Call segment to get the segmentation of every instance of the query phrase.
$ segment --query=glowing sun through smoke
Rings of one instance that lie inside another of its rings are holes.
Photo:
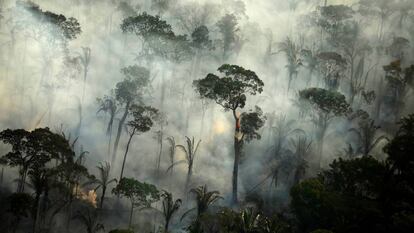
[[[213,124],[213,128],[214,134],[222,134],[227,131],[228,131],[230,127],[229,123],[222,119],[218,119],[216,120],[215,120]]]

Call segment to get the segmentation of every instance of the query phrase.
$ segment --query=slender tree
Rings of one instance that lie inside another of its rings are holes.
[[[147,106],[134,105],[130,107],[131,114],[133,118],[133,119],[128,122],[127,125],[129,136],[128,142],[127,143],[125,152],[122,165],[121,172],[119,180],[121,180],[123,176],[124,169],[127,156],[132,139],[135,135],[143,133],[149,131],[153,125],[153,122],[155,118],[156,118],[158,114],[158,110],[152,107],[148,106]]]
[[[110,184],[115,182],[116,184],[117,180],[114,178],[110,179],[110,173],[111,167],[109,163],[107,162],[103,162],[105,163],[100,163],[97,167],[97,168],[99,172],[99,177],[94,179],[92,182],[97,185],[95,188],[95,190],[102,189],[102,191],[99,204],[99,208],[102,209],[104,201],[107,188]]]
[[[124,67],[121,71],[125,77],[124,80],[117,83],[113,93],[114,96],[110,98],[106,98],[103,100],[110,100],[110,102],[101,102],[107,104],[108,104],[108,110],[110,111],[111,119],[112,120],[112,115],[115,106],[113,100],[117,101],[116,102],[116,106],[123,109],[123,112],[118,123],[118,127],[114,144],[112,156],[112,160],[111,165],[115,162],[118,149],[119,143],[123,129],[124,129],[127,118],[130,114],[130,110],[132,105],[142,103],[142,99],[144,94],[148,87],[150,82],[150,76],[149,72],[146,68],[136,65]],[[112,124],[108,124],[108,130],[110,125]]]

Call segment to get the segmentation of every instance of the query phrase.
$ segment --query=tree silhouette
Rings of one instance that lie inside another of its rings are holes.
[[[101,193],[99,208],[102,210],[106,192],[108,185],[115,182],[116,184],[117,180],[114,178],[110,179],[110,173],[111,167],[109,163],[107,162],[103,162],[105,163],[101,163],[97,166],[99,173],[97,174],[99,174],[98,178],[93,179],[90,183],[96,184],[95,190],[98,190],[100,187],[102,190],[102,195]]]
[[[337,92],[324,89],[320,88],[310,88],[299,91],[300,100],[304,101],[312,107],[313,111],[310,113],[312,122],[317,128],[317,136],[318,144],[317,151],[319,158],[319,166],[321,166],[322,155],[323,149],[323,144],[326,131],[330,123],[335,117],[339,117],[344,116],[351,111],[349,104],[345,101],[345,96]]]
[[[119,180],[121,180],[123,176],[124,168],[131,141],[133,137],[133,136],[149,131],[153,125],[153,122],[155,118],[157,118],[158,114],[158,110],[152,107],[148,106],[131,105],[130,110],[131,114],[133,118],[133,119],[128,122],[127,125],[129,136],[128,142],[127,143],[125,152],[122,165],[121,172]]]
[[[137,65],[133,65],[121,69],[121,71],[125,77],[125,79],[117,83],[113,93],[114,96],[110,98],[106,97],[101,101],[101,108],[104,111],[109,111],[111,119],[108,125],[109,130],[112,126],[113,114],[116,110],[115,105],[119,108],[123,108],[123,112],[119,121],[112,156],[112,160],[111,164],[114,164],[116,157],[119,143],[122,132],[125,126],[125,122],[130,114],[130,110],[132,105],[137,104],[141,104],[143,96],[150,82],[149,71],[145,68]]]
[[[247,99],[246,94],[255,95],[262,92],[264,84],[254,72],[250,70],[247,70],[239,66],[225,64],[218,68],[218,71],[224,75],[221,78],[211,73],[207,75],[204,79],[196,80],[192,83],[201,97],[213,100],[225,109],[232,111],[235,122],[234,147],[235,155],[232,184],[233,188],[233,195],[232,199],[234,203],[237,203],[238,168],[240,160],[244,140],[249,141],[256,138],[260,140],[260,136],[256,131],[263,126],[264,122],[260,108],[256,107],[255,111],[248,113],[239,114],[236,110],[244,108]]]
[[[196,144],[194,137],[191,140],[190,138],[186,136],[186,140],[187,144],[186,146],[182,145],[176,145],[177,148],[179,148],[183,151],[185,155],[185,159],[172,163],[172,165],[167,169],[173,169],[173,167],[179,164],[186,163],[188,166],[187,175],[184,189],[184,193],[188,193],[188,188],[190,184],[193,170],[193,166],[194,160],[198,150],[201,140],[199,140]]]
[[[237,20],[237,18],[232,14],[226,14],[217,22],[217,26],[222,37],[223,42],[223,46],[222,59],[225,60],[229,57],[229,52],[233,49],[238,38],[237,32],[239,31]]]
[[[159,192],[155,186],[151,184],[143,183],[132,178],[125,178],[125,177],[120,180],[118,184],[112,191],[113,194],[128,198],[131,204],[131,208],[130,213],[128,228],[131,228],[132,219],[133,215],[134,208],[144,209],[145,208],[150,208],[151,204],[159,200],[160,196]]]
[[[196,207],[191,209],[184,213],[181,219],[183,219],[191,212],[195,210],[197,211],[195,220],[189,227],[190,232],[200,232],[201,230],[201,218],[207,211],[210,205],[211,205],[217,201],[222,198],[219,194],[219,192],[217,191],[211,191],[209,192],[206,185],[202,186],[200,186],[196,188],[191,189],[190,192],[191,193],[195,196],[196,203]]]
[[[8,129],[0,132],[0,140],[6,144],[10,144],[12,146],[11,151],[1,157],[2,162],[12,167],[19,167],[19,173],[20,177],[17,192],[23,192],[26,179],[29,170],[34,167],[41,167],[53,159],[57,159],[68,153],[72,153],[69,143],[60,135],[53,133],[47,128],[39,128],[30,132],[23,129],[18,129],[14,130]]]
[[[286,66],[288,70],[289,78],[287,90],[289,91],[291,86],[291,82],[295,79],[297,78],[299,71],[300,66],[302,66],[302,61],[300,55],[300,51],[301,51],[300,47],[293,42],[288,36],[285,41],[280,43],[279,42],[280,51],[285,53],[288,63]]]
[[[164,191],[161,195],[162,199],[163,197],[162,204],[162,210],[165,221],[164,230],[165,233],[168,233],[169,231],[169,225],[171,220],[173,216],[179,209],[182,203],[182,200],[180,199],[173,200],[173,195],[170,193],[166,191]]]

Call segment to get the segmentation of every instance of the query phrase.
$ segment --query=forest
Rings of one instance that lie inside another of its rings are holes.
[[[414,0],[0,0],[0,233],[356,233],[414,233]]]

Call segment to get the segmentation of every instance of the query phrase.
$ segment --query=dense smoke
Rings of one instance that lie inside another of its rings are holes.
[[[324,133],[325,141],[318,150],[318,127],[310,116],[302,113],[310,106],[301,104],[299,91],[311,87],[325,88],[324,78],[327,71],[319,64],[311,74],[305,52],[319,53],[337,50],[345,60],[347,55],[327,41],[333,36],[319,26],[316,19],[321,13],[321,6],[344,4],[354,11],[351,17],[343,16],[345,20],[359,22],[359,33],[353,40],[370,47],[364,56],[355,51],[354,70],[364,60],[361,77],[366,78],[363,91],[358,90],[351,106],[353,110],[364,109],[382,128],[375,133],[388,137],[395,132],[396,110],[384,103],[379,111],[378,106],[387,89],[383,66],[398,60],[403,68],[412,64],[413,47],[408,41],[406,45],[395,45],[397,40],[414,41],[412,12],[400,21],[400,12],[398,6],[388,10],[383,23],[375,13],[364,15],[358,1],[276,0],[221,0],[210,1],[170,0],[165,6],[153,4],[161,1],[139,0],[112,1],[46,0],[33,1],[40,10],[75,18],[79,23],[81,32],[73,38],[62,36],[57,26],[45,21],[26,8],[23,1],[0,0],[0,60],[0,129],[33,129],[47,126],[54,132],[63,133],[72,141],[76,139],[75,153],[87,152],[85,163],[92,174],[96,174],[98,162],[107,161],[112,165],[111,176],[118,179],[128,139],[128,131],[123,128],[115,161],[111,161],[118,125],[124,109],[119,107],[109,136],[106,132],[110,116],[100,109],[99,99],[109,96],[119,82],[124,80],[123,68],[135,65],[147,68],[150,73],[150,87],[143,96],[143,103],[158,109],[165,116],[163,120],[156,121],[150,131],[132,137],[123,177],[132,177],[155,185],[185,199],[187,195],[183,192],[186,181],[187,165],[183,163],[171,168],[169,137],[174,138],[176,144],[187,145],[185,136],[201,141],[194,162],[190,188],[206,184],[210,190],[220,190],[223,205],[231,202],[234,149],[234,121],[232,113],[207,98],[201,99],[192,82],[204,78],[209,73],[219,75],[217,68],[224,64],[234,64],[253,71],[265,83],[263,92],[254,96],[247,96],[246,106],[238,114],[261,107],[267,122],[258,131],[262,138],[245,143],[240,164],[238,192],[241,200],[254,194],[276,198],[277,207],[284,208],[289,204],[289,189],[296,181],[295,172],[301,164],[295,156],[300,142],[309,146],[304,153],[306,171],[300,179],[313,176],[336,158],[345,156],[345,149],[358,147],[358,141],[349,129],[358,125],[349,116],[333,117]],[[212,47],[179,59],[160,55],[149,58],[140,56],[144,46],[143,39],[133,33],[124,33],[121,28],[124,19],[144,13],[158,15],[170,25],[175,35],[187,35],[188,40],[197,27],[205,25],[208,29]],[[223,51],[226,41],[219,23],[227,15],[231,15],[237,24],[234,31],[236,36],[228,51]],[[348,60],[339,86],[333,89],[344,94],[348,103],[351,95],[349,75],[350,69]],[[407,88],[402,106],[398,111],[398,118],[414,111],[412,89]],[[17,169],[4,168],[3,186],[15,190]],[[378,158],[384,158],[382,150],[385,140],[372,149]],[[376,92],[376,99],[369,103],[364,100],[364,93]],[[177,147],[175,161],[185,160],[185,153]],[[276,159],[272,159],[278,146],[283,146]],[[6,145],[1,145],[1,155],[9,149]],[[292,61],[292,50],[296,51],[297,61]],[[384,53],[377,49],[380,45],[387,48]],[[83,63],[89,56],[90,60],[87,64]],[[162,159],[157,165],[159,153]],[[297,62],[296,67],[292,68],[292,63]]]

